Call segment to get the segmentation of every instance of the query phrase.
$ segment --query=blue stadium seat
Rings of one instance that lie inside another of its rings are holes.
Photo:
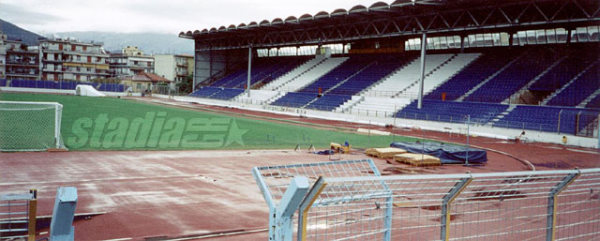
[[[272,105],[298,108],[303,106],[307,104],[311,101],[318,97],[316,93],[294,92],[289,92],[272,103]]]
[[[341,105],[345,102],[351,99],[351,95],[336,95],[328,94],[318,98],[318,99],[307,106],[306,108],[327,111],[331,111]]]
[[[597,118],[600,111],[596,110],[569,108],[565,108],[545,106],[517,106],[516,108],[497,122],[493,126],[520,129],[524,129],[551,132],[557,132],[575,135]]]
[[[546,49],[536,49],[532,50],[498,74],[464,99],[466,101],[493,102],[499,103],[510,97],[514,93],[523,87],[555,62],[558,56]]]
[[[597,63],[580,76],[572,83],[550,100],[547,104],[557,106],[576,106],[579,104],[598,89],[600,88],[600,71],[597,69],[600,68],[600,63]]]
[[[222,90],[220,89],[222,88],[212,87],[207,86],[199,89],[190,94],[190,96],[208,98],[213,95]]]
[[[261,82],[265,84],[277,78],[290,71],[307,60],[307,57],[279,57],[277,58],[260,58],[253,62],[251,77],[251,85]],[[247,83],[247,68],[242,68],[212,83],[210,86],[214,87],[233,88],[239,89],[244,88]]]
[[[440,100],[444,92],[446,96],[446,100],[455,100],[467,93],[471,89],[497,71],[509,62],[513,57],[512,55],[516,54],[519,52],[500,51],[486,52],[467,66],[443,84],[428,94],[425,99]]]
[[[223,88],[222,90],[218,92],[211,96],[210,97],[210,98],[215,99],[228,100],[233,98],[241,94],[245,91],[244,89],[228,88]]]
[[[231,99],[235,97],[244,92],[244,89],[229,88],[225,88],[215,87],[206,86],[201,88],[190,94],[190,96],[197,97],[214,99],[227,100]]]
[[[435,121],[459,123],[465,123],[469,114],[473,123],[485,124],[489,122],[498,115],[507,109],[508,105],[489,103],[465,102],[444,101],[434,100],[424,100],[421,110],[417,108],[417,101],[414,101],[410,104],[399,111],[395,116],[399,118],[414,119]]]
[[[588,108],[596,108],[600,109],[600,95],[598,95],[594,97],[586,106]]]

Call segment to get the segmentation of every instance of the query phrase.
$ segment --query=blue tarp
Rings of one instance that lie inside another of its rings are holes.
[[[325,150],[321,151],[313,152],[314,154],[325,155],[331,155],[335,154],[333,150]]]
[[[482,164],[487,162],[487,154],[485,150],[473,148],[468,148],[468,152],[466,147],[456,145],[432,142],[413,143],[403,142],[394,142],[389,145],[393,147],[404,149],[411,153],[423,153],[440,158],[442,164],[464,164],[468,153],[468,157],[469,164]]]

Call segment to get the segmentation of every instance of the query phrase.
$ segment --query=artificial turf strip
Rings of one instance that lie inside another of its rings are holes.
[[[414,138],[394,136],[372,136],[328,130],[290,124],[265,121],[191,110],[168,107],[115,98],[105,98],[41,94],[1,93],[0,100],[60,102],[63,106],[61,131],[64,142],[69,150],[182,150],[211,149],[265,149],[292,148],[299,144],[303,148],[313,145],[317,148],[327,148],[330,142],[343,143],[347,141],[354,147],[361,148],[389,146],[391,141],[414,141]]]

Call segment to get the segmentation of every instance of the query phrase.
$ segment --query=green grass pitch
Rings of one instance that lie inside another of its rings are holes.
[[[330,142],[343,143],[347,140],[353,147],[361,148],[389,146],[392,141],[416,141],[414,138],[395,136],[372,136],[334,130],[296,125],[291,123],[274,122],[199,111],[168,107],[115,98],[103,98],[41,94],[25,94],[1,93],[0,100],[25,101],[44,101],[61,103],[63,107],[61,134],[66,147],[71,150],[172,150],[223,149],[264,149],[293,148],[298,144],[305,149],[311,144],[318,148],[327,148]],[[9,123],[14,126],[22,123]]]

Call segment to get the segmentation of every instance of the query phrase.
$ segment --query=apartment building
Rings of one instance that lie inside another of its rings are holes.
[[[154,73],[154,57],[148,55],[144,55],[143,51],[137,47],[133,46],[128,46],[123,48],[120,53],[110,53],[108,60],[110,67],[110,73],[111,77],[120,77],[137,75],[143,72],[148,73]]]
[[[39,66],[41,70],[40,79],[49,80],[89,81],[95,79],[110,78],[108,59],[109,55],[103,49],[102,43],[86,42],[82,42],[72,39],[58,39],[45,39],[40,41],[40,48],[39,55],[41,60]]]
[[[38,46],[29,46],[20,41],[3,38],[1,47],[0,54],[5,53],[3,61],[0,55],[0,59],[4,64],[4,70],[0,70],[4,74],[4,78],[11,80],[15,79],[26,80],[34,80],[39,78],[39,61]]]
[[[189,55],[171,55],[154,55],[155,63],[155,68],[154,73],[167,79],[172,80],[178,83],[184,80],[188,76],[193,73],[193,63],[193,56]]]

